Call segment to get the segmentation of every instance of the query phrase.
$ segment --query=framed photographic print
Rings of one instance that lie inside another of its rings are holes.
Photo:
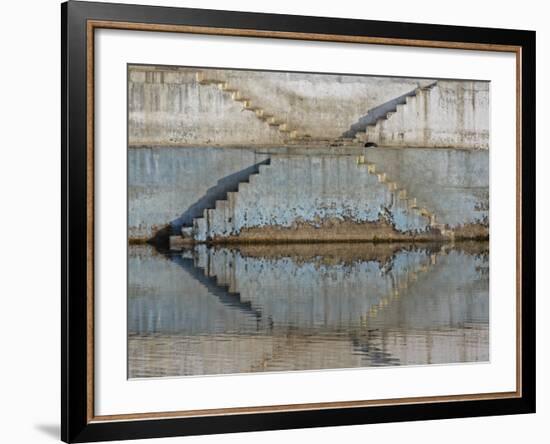
[[[78,442],[524,413],[535,412],[535,32],[525,31],[68,1],[62,5],[62,254],[62,440]]]

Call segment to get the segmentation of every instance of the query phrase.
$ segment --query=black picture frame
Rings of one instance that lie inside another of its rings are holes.
[[[62,312],[61,439],[66,442],[82,442],[300,428],[528,413],[535,412],[535,72],[535,31],[528,31],[299,16],[69,1],[61,5],[62,102],[62,216]],[[90,416],[90,378],[89,343],[93,328],[87,297],[90,283],[89,262],[89,162],[87,147],[90,142],[87,80],[90,73],[87,68],[89,20],[147,24],[173,25],[273,32],[362,37],[416,41],[440,42],[443,47],[454,43],[492,45],[509,45],[519,48],[521,88],[519,92],[521,131],[519,142],[518,175],[521,179],[517,197],[521,208],[519,244],[521,255],[518,265],[522,275],[519,290],[521,294],[520,319],[520,371],[521,395],[491,399],[458,400],[284,411],[239,413],[224,415],[116,420],[112,421],[97,420]]]

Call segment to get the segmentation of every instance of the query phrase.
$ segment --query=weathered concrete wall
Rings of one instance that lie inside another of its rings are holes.
[[[289,228],[286,236],[299,235],[303,241],[314,234],[303,231],[317,231],[328,225],[327,236],[332,240],[339,234],[348,238],[352,233],[355,224],[364,224],[360,231],[368,230],[365,224],[382,220],[387,223],[393,223],[399,231],[427,231],[429,220],[408,209],[405,201],[394,198],[394,194],[367,168],[357,164],[356,156],[282,156],[272,155],[270,165],[261,166],[258,175],[251,177],[250,183],[241,184],[237,193],[230,193],[227,202],[218,202],[216,208],[206,212],[205,217],[195,219],[195,239],[201,241],[232,236],[247,237],[250,231],[259,228],[270,231],[257,234],[265,240],[276,237],[280,229]]]
[[[393,224],[397,230],[423,232],[430,228],[430,217],[410,208],[413,198],[419,210],[425,209],[436,218],[437,223],[457,227],[467,224],[488,224],[488,151],[365,148],[350,151],[347,155],[320,150],[315,155],[291,154],[299,150],[277,149],[265,150],[181,147],[177,148],[131,149],[129,155],[129,239],[147,239],[169,223],[176,233],[182,226],[199,225],[199,238],[234,235],[247,230],[268,226],[289,227],[306,224],[316,230],[330,222],[332,233],[339,223],[342,231],[353,234],[354,227],[345,223],[369,223],[381,221]],[[253,174],[253,167],[270,158],[272,164],[257,166],[259,174]],[[204,217],[205,209],[210,219],[206,227]],[[365,163],[358,163],[359,156],[364,156]],[[400,199],[404,189],[408,200]],[[364,236],[364,227],[360,228],[359,237]]]
[[[401,187],[407,189],[410,196],[416,197],[418,204],[431,210],[437,217],[438,222],[454,227],[470,223],[489,224],[489,155],[486,150],[480,151],[445,149],[409,149],[369,148],[364,151],[366,160],[372,162],[389,177],[397,181]]]
[[[227,190],[232,188],[243,179],[241,172],[247,177],[249,173],[247,169],[269,157],[253,150],[212,148],[172,148],[164,147],[131,149],[128,154],[128,234],[130,239],[145,240],[154,236],[156,232],[172,223],[176,231],[184,224],[192,224],[193,218],[202,215],[205,206],[213,204],[216,200],[224,197]]]
[[[430,80],[362,76],[330,75],[250,71],[136,66],[129,68],[129,145],[244,145],[279,144],[289,137],[257,117],[255,113],[245,110],[242,102],[234,100],[230,92],[220,90],[217,84],[200,84],[195,77],[199,71],[207,78],[226,83],[229,90],[238,92],[241,98],[248,98],[253,107],[259,107],[292,129],[310,135],[312,139],[328,140],[340,137],[373,108],[413,90],[418,86],[429,84]]]
[[[254,117],[252,113],[242,112],[242,104],[231,99],[230,95],[224,93],[213,86],[202,86],[195,79],[195,71],[186,71],[170,70],[155,72],[132,69],[129,74],[128,99],[129,114],[128,128],[130,145],[202,145],[267,144],[282,143],[283,139],[279,131]]]
[[[441,230],[443,226],[451,228],[474,224],[488,226],[488,157],[486,152],[459,151],[455,150],[367,149],[364,156],[370,163],[358,164],[356,156],[337,156],[271,155],[271,165],[261,165],[258,175],[252,176],[250,182],[239,185],[238,193],[229,193],[227,201],[217,201],[216,208],[205,211],[204,217],[195,219],[193,235],[196,240],[203,241],[230,238],[260,241],[279,240],[357,240],[399,238],[395,231],[418,237],[436,227]],[[413,199],[417,208],[410,203]],[[406,199],[400,198],[404,192]]]
[[[440,80],[431,87],[419,88],[415,94],[406,98],[406,103],[396,107],[396,111],[381,119],[376,124],[367,126],[365,140],[382,146],[415,147],[448,147],[474,149],[488,149],[490,140],[489,133],[490,126],[489,83],[476,81],[446,81]]]

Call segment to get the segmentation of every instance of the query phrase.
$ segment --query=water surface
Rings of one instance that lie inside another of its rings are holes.
[[[200,246],[168,255],[160,253],[148,246],[129,246],[128,326],[129,378],[386,366],[439,364],[487,361],[489,357],[489,252],[487,243],[467,243],[455,245],[363,244],[254,245],[226,248]]]

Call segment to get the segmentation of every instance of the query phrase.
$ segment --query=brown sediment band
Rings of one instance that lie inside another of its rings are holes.
[[[489,228],[481,224],[469,224],[447,230],[444,235],[439,229],[433,229],[421,232],[403,232],[396,230],[394,226],[384,220],[373,222],[356,222],[345,220],[343,221],[326,221],[318,225],[314,225],[307,223],[298,223],[290,227],[272,226],[245,228],[237,235],[223,236],[213,238],[208,242],[213,244],[230,243],[291,243],[350,242],[423,242],[453,240],[487,240],[489,236]]]
[[[381,220],[373,222],[357,222],[346,220],[327,220],[315,225],[305,222],[299,222],[289,227],[272,225],[259,227],[244,228],[237,235],[219,236],[215,237],[203,243],[216,245],[221,244],[248,244],[333,243],[368,242],[372,243],[425,242],[462,241],[466,240],[485,241],[489,240],[489,226],[479,223],[467,224],[447,229],[443,232],[435,227],[426,231],[418,232],[409,231],[403,232],[396,230],[394,226],[385,220]],[[183,246],[201,243],[190,238],[178,236],[170,236],[170,244],[174,246]],[[150,243],[151,239],[139,238],[129,238],[129,244],[137,244]]]

